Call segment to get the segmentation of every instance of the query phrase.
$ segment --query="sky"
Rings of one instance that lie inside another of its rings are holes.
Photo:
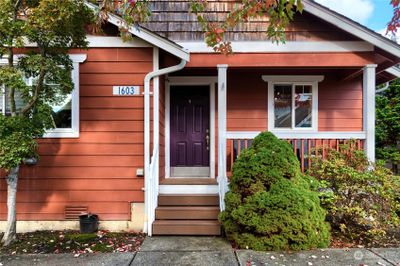
[[[390,4],[390,0],[314,0],[320,3],[370,28],[371,29],[381,33],[385,32],[386,27],[391,18],[393,11]]]

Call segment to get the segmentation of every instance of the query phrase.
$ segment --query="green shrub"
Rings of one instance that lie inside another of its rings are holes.
[[[328,218],[333,228],[340,231],[342,236],[351,240],[360,241],[366,244],[372,244],[382,240],[386,233],[399,225],[400,203],[400,182],[398,177],[393,176],[391,172],[380,162],[371,167],[364,152],[352,150],[350,144],[341,146],[341,151],[329,150],[326,160],[317,159],[308,173],[320,180],[321,188],[321,201],[323,205],[328,211]]]
[[[220,214],[220,220],[223,224],[227,237],[241,248],[249,248],[257,250],[297,250],[328,247],[330,237],[328,225],[325,221],[325,212],[320,206],[318,194],[311,189],[317,185],[315,179],[303,175],[300,170],[299,163],[293,152],[292,147],[287,142],[279,140],[271,133],[261,133],[254,141],[251,148],[243,151],[235,163],[233,169],[233,175],[229,186],[230,190],[226,195],[225,202],[226,210]]]

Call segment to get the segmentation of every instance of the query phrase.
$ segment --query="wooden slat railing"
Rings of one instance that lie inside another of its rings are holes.
[[[312,158],[317,156],[321,157],[325,159],[327,155],[329,149],[334,149],[339,150],[341,145],[350,143],[350,139],[284,139],[292,145],[294,152],[299,160],[301,167],[302,172],[304,172],[311,166],[312,162]],[[232,173],[232,168],[235,161],[243,150],[248,148],[251,146],[253,139],[227,139],[227,173],[230,177]],[[354,140],[351,144],[355,150],[362,150],[364,146],[364,140],[358,139],[360,140]]]

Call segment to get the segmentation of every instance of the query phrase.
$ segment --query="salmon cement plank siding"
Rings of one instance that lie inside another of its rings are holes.
[[[253,70],[249,72],[234,71],[228,72],[227,118],[227,127],[228,131],[264,131],[268,129],[268,96],[267,83],[260,78],[269,71]],[[318,94],[318,131],[362,131],[362,80],[358,79],[347,81],[341,81],[335,72],[330,71],[325,73],[325,80],[319,83]],[[321,72],[309,70],[308,75],[319,75]],[[286,75],[290,72],[281,72],[282,75]],[[274,75],[279,74],[279,71],[275,70]]]
[[[130,220],[130,202],[143,202],[144,198],[142,189],[144,185],[143,178],[136,176],[136,170],[144,166],[143,95],[130,97],[112,96],[112,85],[140,85],[143,92],[143,81],[146,74],[153,69],[153,48],[113,48],[99,49],[75,52],[87,54],[87,60],[80,65],[80,126],[81,130],[79,138],[43,139],[39,140],[39,148],[40,160],[36,167],[22,167],[21,172],[17,198],[17,220],[64,220],[64,209],[66,205],[87,206],[90,212],[99,214],[101,220]],[[0,219],[6,219],[6,185],[3,177],[0,182]]]

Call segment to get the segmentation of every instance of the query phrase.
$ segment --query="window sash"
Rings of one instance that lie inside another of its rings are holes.
[[[299,131],[317,131],[318,129],[318,82],[290,82],[292,81],[272,82],[270,81],[268,86],[269,92],[268,117],[269,121],[268,123],[269,131],[277,131],[281,132],[288,131],[292,132]],[[276,127],[275,106],[275,91],[276,85],[284,85],[291,86],[291,101],[292,99],[291,108],[291,127]],[[296,86],[311,86],[311,127],[302,127],[296,126],[296,119],[295,115],[296,113],[296,109],[295,92]]]

